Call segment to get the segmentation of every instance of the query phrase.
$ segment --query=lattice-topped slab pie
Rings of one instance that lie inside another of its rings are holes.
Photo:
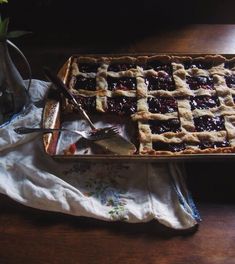
[[[185,56],[163,56],[113,57],[74,57],[68,80],[69,89],[78,99],[87,112],[98,112],[106,114],[129,116],[131,121],[138,123],[139,154],[161,155],[165,154],[235,152],[235,58],[229,59],[218,55],[193,58]],[[66,104],[66,110],[72,110],[72,105]]]

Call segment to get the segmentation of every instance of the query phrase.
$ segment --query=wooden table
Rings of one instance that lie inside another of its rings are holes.
[[[200,225],[198,230],[187,234],[183,234],[166,229],[154,222],[143,224],[109,223],[88,219],[70,216],[28,208],[17,203],[2,195],[0,197],[0,263],[86,263],[140,263],[177,264],[186,263],[203,264],[207,263],[220,264],[235,264],[235,201],[234,190],[235,186],[234,167],[234,160],[217,162],[196,162],[186,163],[188,174],[188,185],[197,204],[203,220]],[[97,39],[96,45],[89,43],[68,43],[49,46],[44,43],[37,43],[37,36],[32,40],[26,41],[24,46],[21,41],[17,41],[32,64],[34,78],[44,78],[41,69],[42,65],[47,65],[57,71],[67,58],[74,53],[100,53],[139,52],[208,53],[235,54],[235,25],[183,25],[150,32],[143,36],[135,35],[118,44],[113,39]]]

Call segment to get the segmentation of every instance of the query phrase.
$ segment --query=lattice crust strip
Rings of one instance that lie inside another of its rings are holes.
[[[69,89],[81,102],[87,111],[95,111],[120,115],[129,115],[132,121],[138,123],[139,141],[139,153],[158,155],[166,154],[199,153],[235,152],[235,58],[229,59],[219,55],[193,58],[186,56],[175,56],[157,55],[155,56],[143,56],[133,57],[129,56],[115,57],[78,57],[73,60],[71,75],[69,79]],[[73,110],[71,105],[67,103],[65,107],[67,111]]]

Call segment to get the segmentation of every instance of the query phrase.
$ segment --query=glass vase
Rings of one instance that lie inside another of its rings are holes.
[[[31,81],[31,70],[29,64],[27,60],[23,54],[13,43],[8,40],[3,40],[5,41],[0,41],[0,126],[5,123],[11,120],[14,116],[20,112],[26,107],[29,102],[29,96],[28,91]],[[8,49],[8,45],[12,46],[21,56],[26,64],[29,71],[30,79],[27,87],[18,70],[12,60]]]

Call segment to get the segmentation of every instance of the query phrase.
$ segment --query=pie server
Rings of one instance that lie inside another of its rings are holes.
[[[113,136],[99,140],[93,142],[100,146],[110,153],[120,155],[131,155],[135,153],[136,149],[135,145],[123,137],[119,134],[117,134],[113,135]],[[61,80],[57,75],[51,72],[48,68],[44,68],[44,71],[45,75],[64,96],[70,100],[73,104],[85,118],[90,124],[90,119],[85,110],[81,108],[81,106],[74,97],[68,90],[64,83]]]

